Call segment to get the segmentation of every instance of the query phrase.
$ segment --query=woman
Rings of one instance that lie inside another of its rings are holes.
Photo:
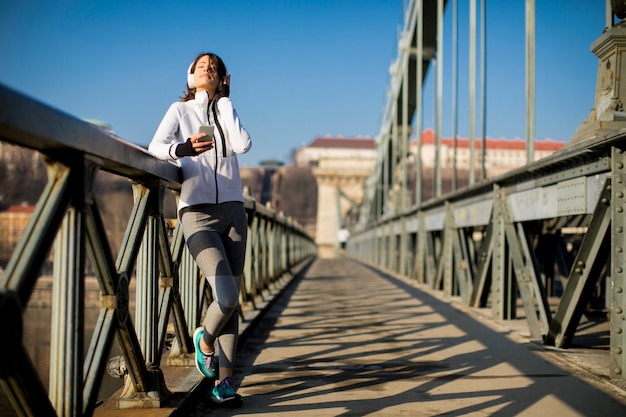
[[[202,327],[197,328],[193,336],[196,353],[196,367],[207,378],[218,377],[210,396],[215,402],[222,402],[234,399],[236,385],[232,377],[239,326],[238,310],[247,235],[247,223],[241,182],[236,154],[247,152],[251,146],[251,138],[241,123],[229,97],[230,77],[222,60],[214,53],[200,53],[189,67],[186,93],[180,102],[173,103],[167,111],[148,148],[157,158],[176,161],[182,168],[183,179],[178,207],[178,213],[188,248],[212,288],[213,301],[208,307]],[[219,370],[216,376],[214,356],[216,345],[220,350]]]

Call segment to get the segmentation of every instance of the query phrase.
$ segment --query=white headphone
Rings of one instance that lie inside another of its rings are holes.
[[[189,66],[188,70],[187,71],[187,84],[190,90],[195,88],[194,74],[192,73],[191,73],[194,62],[192,62]]]

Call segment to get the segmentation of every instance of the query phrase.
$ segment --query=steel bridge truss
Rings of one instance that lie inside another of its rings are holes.
[[[624,212],[626,189],[626,133],[569,146],[552,156],[486,182],[428,202],[416,209],[378,222],[352,236],[347,246],[350,255],[401,275],[451,296],[458,296],[466,306],[490,308],[494,318],[511,319],[524,314],[532,338],[559,347],[567,347],[573,338],[583,315],[593,309],[606,309],[610,318],[610,365],[612,378],[624,378],[626,338],[625,255],[626,241]],[[558,283],[562,283],[562,295],[555,297]],[[523,313],[518,312],[518,300],[523,308]]]
[[[469,187],[456,189],[456,158],[450,194],[442,195],[440,141],[442,125],[443,12],[447,3],[452,3],[452,27],[456,28],[457,0],[412,0],[406,9],[405,24],[398,45],[398,58],[392,66],[391,88],[380,134],[377,138],[378,152],[375,169],[365,185],[365,195],[357,225],[346,245],[346,254],[405,277],[451,297],[458,297],[466,306],[490,308],[493,316],[502,320],[525,316],[531,338],[559,347],[567,347],[574,338],[582,316],[596,309],[606,311],[610,319],[610,373],[613,378],[626,379],[625,336],[626,328],[625,269],[624,197],[625,193],[624,176],[626,132],[614,130],[572,143],[550,157],[534,162],[534,0],[526,0],[528,165],[494,178],[486,178],[483,165],[481,182],[474,181],[474,142],[477,13],[476,0],[470,1],[470,78],[470,128]],[[414,157],[415,190],[410,187],[409,141],[413,131],[422,132],[422,86],[430,63],[435,68],[435,148],[432,198],[422,202],[421,134],[417,135],[417,153]],[[453,61],[453,137],[456,137],[456,65]],[[485,49],[485,2],[481,0],[481,50]],[[612,25],[612,16],[607,2],[607,28]],[[483,72],[482,76],[483,98],[485,81]]]

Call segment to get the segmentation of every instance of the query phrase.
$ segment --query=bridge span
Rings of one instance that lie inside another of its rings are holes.
[[[624,231],[626,123],[622,105],[626,91],[620,83],[626,78],[626,66],[614,67],[621,60],[622,40],[626,40],[626,16],[623,2],[606,2],[605,28],[591,45],[591,51],[599,60],[595,100],[589,118],[582,120],[566,147],[550,156],[535,161],[534,146],[535,108],[535,1],[526,1],[525,18],[527,162],[525,166],[497,175],[488,175],[484,129],[485,107],[476,112],[476,68],[485,68],[485,60],[477,66],[475,60],[478,34],[481,39],[480,50],[485,51],[485,2],[480,3],[481,20],[477,25],[478,3],[470,2],[470,27],[477,28],[470,35],[470,115],[470,143],[467,186],[457,188],[457,148],[444,155],[440,145],[434,153],[433,192],[426,199],[423,184],[424,175],[419,134],[416,155],[408,153],[412,131],[422,132],[423,102],[422,84],[429,66],[436,66],[435,141],[441,144],[443,96],[443,46],[444,6],[452,7],[455,20],[457,2],[414,1],[409,4],[392,74],[392,84],[378,141],[376,166],[365,184],[365,197],[356,214],[343,222],[353,226],[345,248],[348,256],[373,264],[452,297],[458,297],[466,307],[489,309],[493,318],[507,320],[524,316],[531,339],[559,348],[571,346],[589,317],[602,314],[607,321],[610,378],[622,383],[626,378],[626,235]],[[442,163],[445,158],[453,158],[452,188],[444,192]],[[482,140],[474,140],[474,121],[483,120]],[[484,105],[486,79],[483,70],[481,99]],[[450,81],[456,89],[456,79],[454,75]],[[453,113],[452,124],[459,115]]]
[[[420,154],[410,170],[407,149],[412,130],[421,131],[422,82],[430,65],[441,55],[443,10],[451,2],[418,0],[407,3],[406,19],[378,146],[377,163],[364,188],[364,201],[337,224],[350,226],[351,235],[346,242],[346,258],[318,260],[314,240],[286,216],[246,199],[249,232],[244,283],[240,297],[247,342],[241,349],[241,392],[246,398],[246,407],[239,410],[208,409],[204,395],[207,382],[196,375],[191,337],[211,294],[183,243],[180,228],[169,229],[163,206],[165,197],[181,188],[178,168],[103,130],[0,85],[0,134],[1,140],[40,152],[45,160],[49,179],[31,219],[0,280],[0,324],[4,338],[0,346],[0,382],[4,392],[3,414],[25,416],[284,414],[288,415],[533,415],[554,412],[563,415],[624,415],[624,385],[626,380],[625,207],[626,131],[621,80],[626,80],[626,66],[621,63],[626,27],[607,12],[606,28],[591,48],[600,60],[595,110],[581,125],[569,147],[537,162],[532,154],[533,85],[529,89],[528,165],[491,178],[471,179],[469,185],[446,193],[441,189],[440,149],[436,153],[433,198],[422,199]],[[24,343],[25,312],[44,263],[52,255],[53,263],[49,375],[41,376]],[[99,172],[110,172],[132,182],[134,201],[119,250],[111,248],[93,184]],[[85,340],[85,279],[93,273],[101,293],[93,335]],[[123,376],[123,388],[103,401],[98,393],[108,370]],[[533,1],[527,0],[527,39],[534,40]],[[528,48],[528,79],[534,78],[533,50]],[[621,2],[612,2],[618,17],[625,18]],[[113,346],[122,351],[118,361],[110,362]],[[415,175],[414,188],[409,188],[409,171]],[[485,170],[470,166],[470,174]]]

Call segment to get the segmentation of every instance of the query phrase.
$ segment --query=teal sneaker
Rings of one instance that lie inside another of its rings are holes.
[[[214,402],[221,403],[232,400],[237,398],[235,385],[235,381],[230,377],[226,377],[217,385],[213,389],[211,393],[211,398]]]
[[[200,373],[204,376],[208,378],[215,378],[216,375],[214,363],[214,354],[208,355],[203,353],[200,347],[200,342],[202,338],[204,330],[202,327],[198,327],[194,332],[193,337],[195,349],[195,355],[196,359],[195,361],[196,367]]]

